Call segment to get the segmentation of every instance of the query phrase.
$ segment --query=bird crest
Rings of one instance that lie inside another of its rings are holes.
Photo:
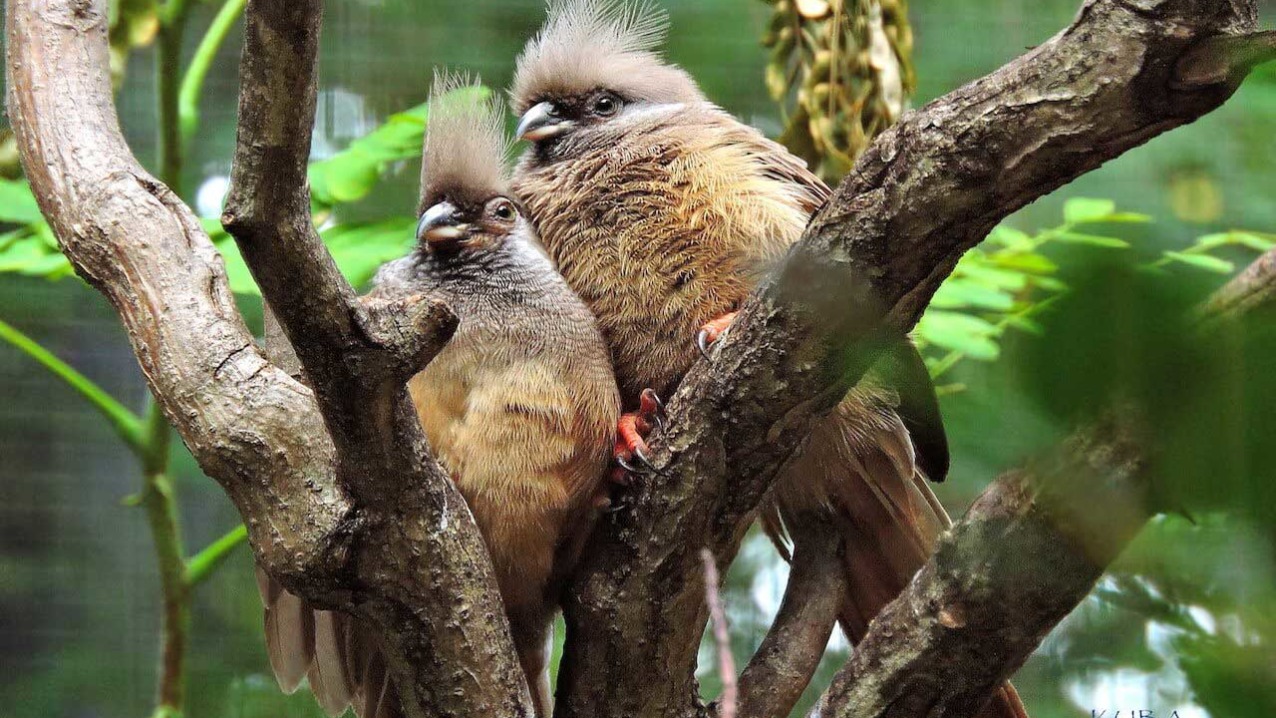
[[[436,71],[429,99],[421,175],[421,210],[428,208],[445,196],[463,195],[481,200],[492,196],[509,194],[506,160],[512,146],[504,131],[504,113],[499,103],[477,77]]]
[[[703,96],[688,73],[665,61],[658,51],[668,32],[668,14],[649,0],[549,0],[547,22],[519,56],[511,95],[515,111],[521,114],[534,104],[547,98],[571,96],[601,88],[613,90],[631,99],[655,102],[688,102],[702,100]]]

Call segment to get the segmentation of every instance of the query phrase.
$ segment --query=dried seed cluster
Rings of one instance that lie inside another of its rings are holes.
[[[804,158],[821,177],[832,184],[842,177],[871,140],[899,117],[916,85],[911,60],[913,40],[905,0],[766,0],[773,8],[773,16],[763,42],[772,51],[765,75],[769,94],[786,109],[786,128],[780,140],[794,153]]]

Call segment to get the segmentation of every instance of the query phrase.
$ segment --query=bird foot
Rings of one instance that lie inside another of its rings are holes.
[[[697,334],[696,343],[702,355],[707,359],[709,355],[710,348],[732,324],[739,312],[730,312],[705,324]]]
[[[614,456],[617,467],[612,473],[612,481],[622,485],[632,484],[632,475],[655,469],[649,458],[651,452],[644,438],[655,428],[663,428],[665,421],[665,409],[657,394],[652,389],[646,389],[641,393],[638,411],[622,415],[619,421],[617,437],[614,450]]]

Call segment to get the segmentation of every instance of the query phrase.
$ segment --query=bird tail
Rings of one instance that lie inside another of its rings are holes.
[[[885,398],[873,395],[873,389],[856,390],[828,417],[818,422],[804,447],[785,470],[776,487],[776,508],[763,510],[763,527],[774,541],[784,536],[775,514],[788,526],[799,526],[817,516],[837,527],[849,590],[838,621],[853,645],[863,639],[869,624],[887,603],[895,599],[929,558],[940,535],[952,523],[919,469],[906,427]],[[979,718],[1027,718],[1027,714],[1013,687],[1008,682],[996,693]],[[793,531],[796,541],[802,532]]]
[[[257,580],[263,603],[266,645],[271,667],[281,690],[286,694],[297,692],[304,678],[327,716],[339,716],[350,706],[359,718],[402,718],[397,695],[375,635],[366,624],[344,613],[317,609],[302,598],[290,593],[257,566]]]

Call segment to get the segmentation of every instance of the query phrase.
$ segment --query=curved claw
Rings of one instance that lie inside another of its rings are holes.
[[[641,446],[635,446],[632,450],[633,458],[637,460],[640,465],[647,471],[654,471],[657,469]]]
[[[667,412],[664,404],[657,393],[653,389],[647,388],[640,394],[640,406],[638,414],[640,419],[654,425],[662,431],[666,426]]]
[[[702,329],[697,333],[696,340],[696,345],[701,355],[706,359],[710,359],[710,354],[709,350],[710,344],[710,332],[706,329]]]
[[[653,390],[647,389],[640,396],[639,407],[636,412],[624,414],[619,420],[614,455],[617,465],[626,471],[632,473],[643,473],[656,470],[649,453],[645,438],[655,426],[664,427],[664,405]]]
[[[639,473],[639,468],[630,463],[623,455],[616,455],[615,460],[616,464],[626,472],[633,474],[634,473]]]
[[[701,328],[696,337],[696,344],[700,352],[706,359],[710,359],[710,348],[732,324],[739,312],[731,312],[707,323]]]

